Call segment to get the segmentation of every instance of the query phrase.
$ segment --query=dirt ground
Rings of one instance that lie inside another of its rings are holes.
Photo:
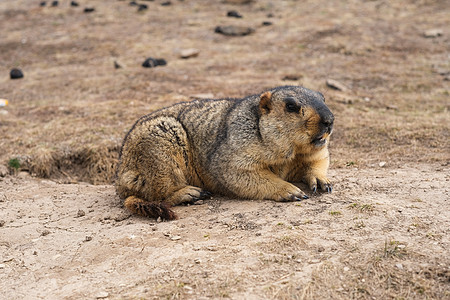
[[[79,7],[70,6],[70,1],[60,1],[57,7],[39,5],[41,1],[1,0],[0,5],[0,98],[10,101],[0,112],[0,294],[6,299],[205,299],[209,298],[262,299],[450,299],[450,212],[449,208],[450,152],[449,92],[450,72],[450,9],[445,1],[324,1],[254,1],[240,5],[221,0],[175,1],[136,1],[149,7],[141,11],[127,1],[79,1]],[[137,118],[163,106],[200,97],[243,97],[277,85],[300,85],[323,92],[337,120],[330,145],[333,194],[312,195],[310,199],[296,203],[275,203],[270,201],[225,199],[217,195],[201,204],[173,208],[181,219],[165,223],[133,216],[124,210],[114,190],[113,177],[122,138]],[[216,26],[235,25],[254,28],[250,35],[231,37],[215,33]],[[140,66],[147,57],[164,58],[168,65],[149,69]],[[180,58],[180,51],[196,47],[200,55],[186,59]],[[8,71],[18,67],[25,73],[22,79],[10,80]],[[325,82],[331,78],[345,86],[337,91]],[[244,18],[226,17],[229,10],[237,10]],[[92,13],[83,12],[86,7],[96,8]]]

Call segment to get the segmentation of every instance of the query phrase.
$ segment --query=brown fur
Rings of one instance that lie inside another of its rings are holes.
[[[287,86],[277,88],[241,99],[199,100],[179,104],[154,112],[139,119],[125,137],[120,155],[116,185],[119,196],[125,200],[125,206],[135,213],[146,216],[173,220],[177,216],[168,208],[182,203],[188,203],[207,198],[213,193],[234,197],[252,199],[269,199],[277,201],[294,201],[307,198],[306,194],[290,182],[305,181],[314,192],[318,187],[331,193],[331,186],[326,174],[329,166],[328,142],[334,119],[333,115],[325,104],[322,94],[301,87]]]

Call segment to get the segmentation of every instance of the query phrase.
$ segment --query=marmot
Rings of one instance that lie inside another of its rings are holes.
[[[328,141],[333,128],[334,116],[327,106],[321,93],[297,86],[283,86],[240,99],[206,99],[180,103],[151,113],[140,118],[126,135],[120,152],[116,183],[116,188],[126,207],[133,212],[145,216],[170,220],[177,217],[169,207],[183,203],[192,203],[200,199],[210,198],[212,193],[244,199],[268,199],[276,201],[297,201],[309,198],[301,189],[291,183],[303,181],[315,192],[319,188],[330,193],[332,189],[327,173],[329,162]]]

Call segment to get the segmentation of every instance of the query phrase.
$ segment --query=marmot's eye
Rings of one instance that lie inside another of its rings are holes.
[[[299,113],[300,109],[300,107],[296,101],[292,98],[287,98],[285,99],[286,105],[286,110],[289,112]]]

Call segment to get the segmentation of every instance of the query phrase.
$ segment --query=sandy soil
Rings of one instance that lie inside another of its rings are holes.
[[[4,299],[69,298],[96,298],[127,299],[164,297],[189,299],[230,297],[236,299],[285,298],[379,298],[400,293],[408,298],[443,298],[448,295],[450,214],[448,209],[450,169],[425,164],[412,167],[363,169],[348,168],[332,170],[331,177],[336,181],[334,194],[316,196],[299,203],[274,203],[270,201],[239,201],[214,197],[202,204],[175,208],[180,220],[162,223],[129,215],[123,210],[112,185],[62,184],[47,180],[30,178],[26,173],[1,179],[0,219],[5,222],[1,230],[0,280]]]
[[[256,1],[240,6],[217,0],[183,0],[162,7],[163,1],[143,1],[149,8],[140,12],[127,1],[79,0],[80,7],[71,7],[68,1],[60,1],[59,7],[39,6],[40,1],[4,0],[0,2],[0,98],[9,99],[9,105],[0,109],[0,299],[194,299],[215,298],[254,299],[450,299],[450,212],[449,208],[450,150],[449,94],[450,12],[447,1],[335,1]],[[333,194],[314,195],[301,203],[275,203],[267,200],[242,201],[215,196],[199,205],[174,207],[180,219],[168,223],[131,216],[116,197],[112,181],[121,139],[138,117],[161,107],[198,97],[240,97],[290,83],[322,91],[337,119],[330,146]],[[249,36],[229,37],[213,32],[218,25],[238,25],[255,29]],[[168,65],[150,69],[140,67],[146,57],[165,58]],[[198,48],[199,56],[187,59],[179,58],[181,49]],[[11,81],[9,71],[16,66],[24,70],[25,78]],[[335,79],[346,88],[337,91],[326,84],[327,79]],[[225,16],[230,9],[243,14],[242,20]],[[95,7],[95,12],[83,13],[84,7]]]

